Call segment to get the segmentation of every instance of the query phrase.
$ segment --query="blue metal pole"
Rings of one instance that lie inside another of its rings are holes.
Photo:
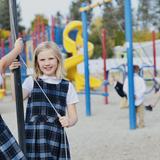
[[[134,92],[134,80],[133,75],[134,77],[133,68],[133,54],[132,50],[133,52],[132,39],[132,21],[131,4],[131,0],[125,0],[125,31],[126,35],[127,51],[127,55],[128,71],[128,78],[129,98],[128,96],[129,100],[129,111],[130,125],[130,129],[135,129],[136,127],[136,118],[135,109]]]
[[[84,12],[81,12],[81,16],[83,25],[83,42],[84,46],[83,44],[84,50],[84,66],[85,70],[84,68],[85,74],[85,85],[86,101],[86,115],[89,116],[91,115],[90,102],[90,90],[89,75],[89,69],[88,65],[89,67],[88,60],[88,40],[87,25],[87,15],[86,11],[82,11]],[[84,3],[82,3],[81,7],[85,7],[87,5]]]

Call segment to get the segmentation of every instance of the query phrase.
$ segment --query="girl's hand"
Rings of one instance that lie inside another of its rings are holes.
[[[22,38],[18,38],[15,42],[14,47],[14,49],[16,49],[18,53],[21,53],[23,49],[24,45]]]
[[[20,62],[16,59],[14,62],[13,61],[9,67],[10,71],[12,71],[20,67],[21,63],[20,65]]]
[[[61,122],[62,127],[69,127],[70,126],[69,119],[67,116],[63,116],[59,118],[60,124]]]

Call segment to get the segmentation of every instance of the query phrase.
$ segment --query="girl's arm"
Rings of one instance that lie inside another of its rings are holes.
[[[77,122],[78,121],[78,117],[76,109],[76,104],[70,104],[72,105],[68,105],[67,109],[68,113],[68,115],[60,117],[59,120],[63,128],[64,127],[70,127],[74,126]]]
[[[14,47],[14,49],[13,49],[5,56],[1,58],[0,63],[0,73],[4,73],[7,67],[11,64],[14,59],[16,59],[16,58],[21,52],[23,48],[23,42],[21,38],[20,38],[16,40]]]

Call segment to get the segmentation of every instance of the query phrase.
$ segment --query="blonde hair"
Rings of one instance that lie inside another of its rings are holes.
[[[34,66],[34,71],[35,75],[34,73],[35,78],[37,78],[42,75],[43,75],[43,74],[39,67],[38,62],[38,56],[40,52],[48,50],[51,50],[52,54],[57,58],[58,63],[56,72],[56,76],[59,80],[60,79],[64,78],[65,74],[63,63],[63,60],[61,52],[59,48],[56,44],[56,43],[49,41],[44,42],[40,43],[34,51],[34,62],[33,60]]]

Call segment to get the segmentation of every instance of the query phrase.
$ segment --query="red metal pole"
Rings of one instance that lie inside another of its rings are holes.
[[[34,25],[34,29],[32,33],[32,37],[33,45],[33,49],[35,49],[38,43],[37,40],[38,39],[37,36],[37,22],[35,20]]]
[[[106,30],[104,29],[103,28],[101,33],[102,37],[102,54],[104,69],[104,78],[105,82],[107,79],[107,75],[106,70],[107,72],[106,61],[107,56],[106,45]],[[108,88],[105,84],[104,88],[104,92],[107,93],[108,93]],[[106,95],[105,100],[105,104],[108,104],[108,98]]]
[[[37,36],[38,45],[42,40],[41,41],[40,28],[40,17],[38,17],[36,24],[36,29],[38,38]]]
[[[153,50],[153,54],[154,68],[154,76],[155,78],[157,76],[156,67],[157,69],[156,64],[156,46],[155,42],[156,36],[155,31],[152,31],[152,40]]]
[[[42,42],[46,41],[45,40],[45,25],[42,19],[41,24],[41,28],[42,38]]]
[[[54,31],[55,23],[54,17],[52,15],[52,19],[51,30],[51,37],[52,35],[51,40],[54,41],[55,41],[55,35]]]
[[[33,31],[31,35],[32,36],[33,48],[34,50],[36,47],[36,32]]]

